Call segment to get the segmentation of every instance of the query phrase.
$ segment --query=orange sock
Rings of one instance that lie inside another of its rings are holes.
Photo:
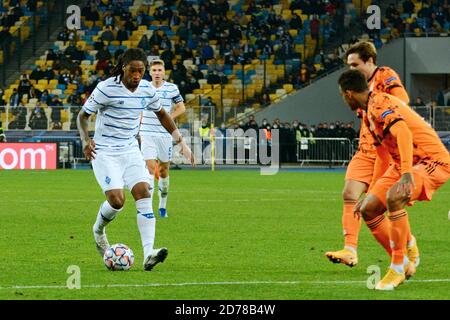
[[[390,221],[382,214],[371,220],[365,222],[372,234],[375,238],[384,248],[390,257],[392,254],[392,250],[390,246],[390,236],[389,232],[390,228]]]
[[[410,232],[409,220],[408,215],[405,209],[401,209],[393,212],[389,212],[388,216],[391,223],[390,232],[390,236],[392,243],[392,263],[398,265],[403,264],[405,251],[407,240],[407,236]]]
[[[349,246],[357,248],[358,240],[361,224],[361,220],[354,216],[353,210],[356,204],[356,201],[344,201],[343,209],[342,222],[345,240],[345,246]]]

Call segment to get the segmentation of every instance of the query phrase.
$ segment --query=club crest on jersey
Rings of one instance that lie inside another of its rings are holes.
[[[141,105],[144,109],[146,107],[147,103],[145,98],[142,98],[141,103]]]
[[[108,175],[105,179],[106,184],[110,184],[111,180],[111,179]]]

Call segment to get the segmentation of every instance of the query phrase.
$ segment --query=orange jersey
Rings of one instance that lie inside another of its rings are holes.
[[[398,98],[384,93],[371,93],[369,97],[366,120],[366,124],[369,128],[376,144],[383,144],[393,160],[399,167],[400,163],[400,152],[397,143],[397,139],[390,134],[389,130],[397,121],[404,121],[411,132],[413,141],[413,165],[423,161],[435,161],[446,166],[450,165],[450,155],[438,136],[435,130],[404,102]]]
[[[369,88],[371,92],[377,93],[382,92],[391,94],[396,95],[394,94],[398,92],[392,92],[393,89],[398,88],[402,88],[403,93],[401,98],[402,100],[406,99],[410,100],[407,96],[405,98],[406,90],[405,90],[398,74],[392,69],[388,67],[377,67],[370,79],[368,81]],[[366,154],[368,156],[375,159],[376,157],[376,152],[374,144],[375,142],[373,139],[369,129],[366,125],[365,121],[361,121],[360,131],[360,135],[359,150]],[[364,118],[365,112],[361,110],[358,114],[359,118]],[[410,101],[404,101],[407,103]]]

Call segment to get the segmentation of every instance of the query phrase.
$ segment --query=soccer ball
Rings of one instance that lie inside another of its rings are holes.
[[[109,270],[116,271],[124,271],[129,270],[134,263],[134,255],[131,249],[127,245],[123,244],[114,244],[107,250],[105,252],[103,257],[105,265]]]

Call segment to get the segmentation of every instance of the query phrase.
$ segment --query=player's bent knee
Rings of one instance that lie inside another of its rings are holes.
[[[357,201],[359,198],[360,194],[359,194],[350,188],[346,187],[343,189],[342,196],[344,201]]]
[[[406,204],[409,200],[409,197],[401,194],[396,191],[395,188],[392,188],[388,191],[386,200],[389,211],[394,211],[402,209]]]
[[[117,210],[121,209],[124,205],[125,201],[124,195],[118,194],[110,194],[108,197],[108,201],[111,206],[112,207]]]
[[[379,204],[375,201],[366,198],[366,199],[361,206],[360,211],[365,221],[369,221],[384,213],[384,208],[381,208]]]

